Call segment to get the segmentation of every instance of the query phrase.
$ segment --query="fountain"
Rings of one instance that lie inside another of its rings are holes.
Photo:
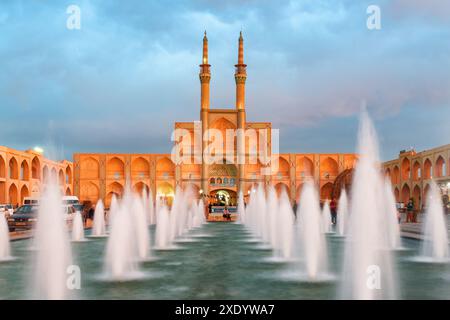
[[[99,199],[96,205],[95,209],[93,225],[92,230],[92,236],[99,237],[105,236],[106,234],[105,215],[103,203],[101,199]]]
[[[358,140],[358,152],[360,156],[354,172],[352,189],[351,206],[351,214],[349,220],[348,240],[345,247],[342,292],[344,299],[391,299],[397,296],[397,289],[392,260],[392,251],[386,250],[388,246],[386,234],[385,211],[385,198],[379,164],[378,147],[376,132],[365,110],[363,110],[360,121]]]
[[[321,217],[322,217],[322,224],[323,232],[326,233],[332,233],[333,231],[333,229],[331,219],[331,214],[329,202],[330,201],[326,200],[323,206]]]
[[[292,258],[293,250],[293,236],[294,216],[289,198],[285,190],[282,190],[280,197],[279,203],[279,207],[277,223],[277,234],[276,245],[277,243],[275,254],[284,259],[288,260]]]
[[[305,268],[307,275],[310,280],[316,280],[327,272],[327,250],[326,241],[322,226],[323,220],[323,214],[328,214],[327,220],[331,219],[328,212],[321,213],[319,201],[319,198],[312,181],[306,181],[302,189],[301,198],[297,223],[299,232],[301,247],[301,252]]]
[[[261,238],[263,241],[266,240],[265,234],[264,234],[266,230],[266,203],[264,187],[262,183],[261,182],[258,186],[256,193],[256,209],[255,213],[256,231],[257,236]]]
[[[202,224],[206,223],[205,210],[205,205],[203,199],[200,199],[199,201],[197,214],[201,223]]]
[[[388,225],[383,228],[388,232],[386,234],[387,238],[388,248],[393,249],[402,249],[400,233],[400,228],[397,217],[397,211],[395,198],[390,181],[386,178],[384,182],[385,202],[385,218],[382,220]]]
[[[264,221],[265,219],[265,196],[263,187],[260,183],[256,188],[251,189],[249,202],[245,210],[245,221],[246,225],[254,236],[260,240],[262,236],[264,229],[263,225],[265,225]]]
[[[32,290],[31,296],[36,299],[65,299],[70,297],[70,293],[66,284],[67,278],[67,271],[72,262],[72,258],[71,249],[69,245],[68,232],[65,219],[66,215],[64,212],[62,204],[62,198],[58,184],[55,179],[49,179],[51,180],[47,185],[41,200],[34,232],[34,238],[35,254],[31,270],[33,271]]]
[[[151,190],[149,190],[148,198],[147,201],[146,206],[147,204],[147,214],[148,218],[147,219],[149,224],[152,225],[156,223],[155,210],[154,202],[153,199],[153,195]]]
[[[181,223],[181,219],[183,216],[182,208],[184,199],[183,200],[184,196],[182,192],[181,188],[177,187],[175,195],[172,203],[172,207],[170,211],[170,216],[169,214],[170,219],[169,223],[170,229],[169,238],[171,242],[175,240],[181,233],[180,231],[181,227],[180,225]]]
[[[84,236],[84,230],[83,219],[80,212],[76,211],[74,215],[72,226],[72,241],[77,242],[81,242],[86,241],[85,237]]]
[[[204,207],[204,203],[202,199],[201,198],[198,202],[198,204],[194,213],[193,222],[193,227],[197,228],[199,227],[206,222],[205,214],[204,212],[205,208]]]
[[[348,205],[348,201],[347,194],[345,189],[342,189],[339,199],[338,205],[337,218],[337,227],[339,236],[344,236],[346,232],[347,227]]]
[[[267,207],[268,219],[267,223],[268,227],[268,239],[270,243],[273,248],[278,248],[278,244],[277,239],[279,230],[277,228],[277,223],[279,207],[278,204],[278,198],[275,190],[271,185],[268,189],[267,198]]]
[[[427,258],[432,262],[449,262],[449,249],[447,225],[443,209],[440,191],[434,180],[430,184],[430,189],[429,196],[427,200],[428,206],[425,216],[425,220],[423,225],[424,243],[423,241],[422,255]]]
[[[143,205],[141,200],[136,196],[131,196],[131,218],[133,226],[133,234],[135,237],[134,241],[137,246],[138,259],[144,260],[148,258],[149,252],[149,248],[150,242],[148,230],[147,216]]]
[[[0,213],[0,261],[4,261],[11,260],[10,249],[9,231],[5,215],[4,213]]]
[[[169,215],[170,215],[168,208],[163,204],[157,214],[156,232],[155,237],[155,244],[158,249],[167,249],[170,245],[171,240],[170,235],[171,230],[170,225],[171,220]]]
[[[145,214],[142,205],[141,200],[133,195],[129,185],[127,184],[122,198],[120,203],[114,204],[111,214],[112,220],[110,234],[106,246],[106,251],[104,263],[104,272],[107,279],[118,281],[123,281],[140,277],[138,260],[147,257],[148,242],[147,225],[145,218]]]
[[[252,188],[250,191],[249,197],[249,201],[246,207],[245,208],[245,220],[244,220],[247,227],[253,234],[255,233],[254,218],[255,196],[256,190]]]
[[[118,212],[119,208],[118,202],[117,198],[115,194],[113,194],[111,200],[110,205],[107,217],[109,227],[110,226],[113,224],[114,215]]]
[[[237,223],[244,224],[246,223],[245,218],[245,206],[244,197],[242,192],[239,192],[238,201],[238,205],[237,212],[238,216]]]
[[[127,208],[124,203],[121,203],[112,221],[110,235],[107,242],[104,266],[105,274],[107,279],[112,280],[122,281],[135,277],[138,271],[137,254],[135,244],[135,237],[133,233],[133,223],[128,212]]]

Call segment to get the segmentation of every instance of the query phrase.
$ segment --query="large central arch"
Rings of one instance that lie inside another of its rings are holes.
[[[99,162],[95,159],[93,157],[89,157],[80,161],[80,178],[83,179],[98,179],[100,174],[99,166]],[[72,173],[70,169],[70,167],[68,167],[67,173],[69,174],[70,180],[72,176]]]

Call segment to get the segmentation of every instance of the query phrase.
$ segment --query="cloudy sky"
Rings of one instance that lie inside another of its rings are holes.
[[[281,128],[281,152],[354,152],[359,110],[365,103],[379,132],[383,160],[394,158],[401,149],[412,147],[422,150],[450,142],[450,0],[314,0],[280,1],[251,0],[243,1],[87,1],[1,0],[0,5],[0,144],[24,150],[37,145],[53,150],[54,157],[71,159],[74,152],[171,152],[170,135],[174,121],[191,121],[199,118],[199,68],[203,31],[207,29],[209,41],[209,58],[212,65],[211,104],[212,108],[233,108],[235,99],[234,66],[237,59],[237,41],[240,29],[244,33],[247,70],[247,117],[249,121],[271,121],[274,128]],[[75,3],[81,10],[81,30],[66,29],[67,7]],[[381,8],[381,30],[368,30],[366,9],[372,3]]]

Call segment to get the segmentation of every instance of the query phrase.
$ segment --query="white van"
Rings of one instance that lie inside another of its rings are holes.
[[[78,197],[74,196],[64,196],[63,195],[62,200],[63,205],[70,205],[79,204],[79,200]],[[23,201],[23,205],[39,205],[40,203],[40,198],[36,197],[25,197]]]
[[[36,197],[24,197],[23,204],[24,205],[39,205],[40,201],[40,198]]]
[[[64,206],[65,205],[74,205],[79,204],[79,200],[78,197],[74,196],[63,196],[62,201]]]

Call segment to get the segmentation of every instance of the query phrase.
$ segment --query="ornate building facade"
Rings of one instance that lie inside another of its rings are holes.
[[[65,160],[58,162],[47,159],[40,153],[33,150],[21,151],[16,150],[2,146],[0,146],[0,204],[22,205],[24,197],[39,197],[49,180],[53,178],[58,180],[62,194],[69,195],[73,195],[73,167],[72,162]]]
[[[190,153],[190,163],[173,161],[172,154],[126,154],[78,153],[74,154],[74,191],[81,201],[90,201],[94,203],[99,199],[103,200],[108,207],[113,195],[121,196],[127,180],[135,191],[140,192],[144,189],[151,190],[154,196],[172,197],[177,187],[184,188],[190,186],[200,194],[216,200],[218,194],[234,199],[240,190],[245,196],[253,186],[259,183],[272,184],[279,192],[284,188],[288,193],[292,201],[298,199],[302,186],[306,179],[313,179],[319,189],[322,201],[336,196],[355,164],[356,154],[317,154],[309,153],[299,154],[295,153],[271,155],[272,145],[271,137],[272,127],[270,122],[248,122],[246,118],[245,89],[247,77],[246,65],[244,61],[244,41],[241,33],[238,43],[238,62],[235,66],[236,100],[235,107],[227,109],[210,109],[210,96],[211,66],[208,62],[208,40],[205,33],[203,40],[203,56],[199,75],[201,92],[200,97],[200,122],[176,122],[173,129],[186,131],[189,138],[187,142]],[[238,135],[224,142],[224,150],[215,154],[221,160],[214,163],[207,163],[202,156],[208,147],[202,138],[198,147],[194,146],[196,132],[200,132],[200,137],[204,137],[212,130],[221,133],[223,137],[227,137],[227,130],[244,132],[241,139]],[[236,140],[247,141],[249,131],[264,131],[269,133],[267,140],[258,135],[256,139],[258,147],[264,145],[272,160],[268,163],[250,161],[253,152],[249,143],[241,143]],[[174,144],[187,143],[184,137]],[[264,174],[262,169],[271,167]],[[237,161],[238,157],[246,161]],[[233,154],[230,160],[229,151]]]
[[[410,198],[414,199],[415,209],[420,209],[426,205],[427,194],[430,189],[430,183],[433,179],[440,187],[444,201],[448,203],[448,198],[450,194],[450,168],[449,164],[450,160],[450,144],[419,152],[414,150],[402,151],[397,159],[383,163],[383,167],[386,175],[390,177],[397,202],[407,203]]]

